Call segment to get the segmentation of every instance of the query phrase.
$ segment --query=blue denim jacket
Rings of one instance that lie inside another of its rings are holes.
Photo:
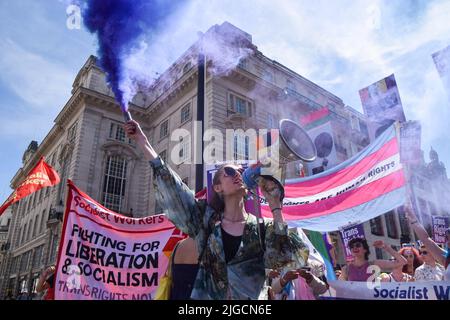
[[[203,201],[196,200],[192,191],[185,185],[177,174],[172,170],[159,157],[149,162],[154,172],[154,184],[156,197],[168,218],[173,222],[176,227],[196,240],[198,250],[203,253],[191,298],[204,300],[211,299],[221,300],[232,299],[257,299],[264,285],[265,279],[265,269],[278,269],[293,262],[299,267],[304,265],[308,255],[308,250],[306,246],[297,235],[287,232],[287,224],[275,227],[272,220],[265,219],[265,237],[266,251],[262,249],[258,234],[258,225],[256,217],[248,215],[240,246],[234,258],[226,264],[222,240],[221,222],[223,213],[217,212]]]

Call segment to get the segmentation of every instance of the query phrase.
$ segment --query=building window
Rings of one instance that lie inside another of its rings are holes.
[[[168,136],[169,130],[169,122],[170,121],[166,120],[161,124],[160,129],[160,139],[164,138],[164,137]]]
[[[23,244],[25,241],[26,243],[26,237],[28,228],[28,224],[25,224],[24,229],[23,227],[23,232],[22,234],[20,243]]]
[[[249,160],[249,137],[247,136],[235,134],[234,137],[234,160]]]
[[[21,256],[20,267],[20,272],[22,272],[27,271],[29,260],[30,255],[30,251],[28,251]]]
[[[56,261],[56,257],[58,250],[58,237],[57,235],[53,235],[52,241],[51,244],[51,248],[49,258],[49,263],[55,263]]]
[[[20,293],[26,292],[28,291],[27,284],[28,284],[27,279],[22,279],[20,283]]]
[[[43,245],[42,245],[38,247],[37,247],[34,252],[32,267],[35,268],[40,266],[41,264],[43,248]]]
[[[229,94],[229,107],[228,109],[229,113],[238,113],[242,115],[247,117],[251,117],[252,115],[252,103],[248,100],[246,99],[233,94]]]
[[[33,219],[31,219],[31,220],[28,227],[28,231],[27,240],[31,240],[32,239],[33,231]]]
[[[180,137],[180,141],[179,160],[180,163],[186,161],[190,160],[191,157],[190,152],[190,141],[189,137]]]
[[[391,211],[386,214],[385,215],[386,224],[388,237],[395,239],[399,238],[398,237],[397,225],[396,224],[394,211]]]
[[[248,68],[248,60],[244,58],[243,58],[239,60],[238,67],[242,69],[247,70]]]
[[[103,193],[103,205],[108,208],[116,212],[120,212],[122,204],[125,194],[126,180],[127,168],[127,164],[126,160],[122,157],[118,156],[109,156],[107,159],[106,164],[104,180]]]
[[[375,218],[370,220],[370,225],[372,234],[380,236],[383,236],[384,234],[381,217],[377,217]]]
[[[70,143],[74,142],[76,137],[77,131],[77,126],[78,122],[76,122],[69,128],[68,133],[68,140]]]
[[[34,223],[33,232],[32,237],[33,235],[33,238],[37,235],[39,223],[39,216],[40,215],[36,216]]]
[[[38,192],[34,192],[32,195],[32,205],[31,209],[34,209],[36,206],[36,201],[38,197]]]
[[[39,276],[38,276],[33,279],[32,287],[32,291],[30,291],[34,294],[38,293],[37,292],[36,287],[37,289],[37,285],[39,281]]]
[[[40,225],[39,234],[43,233],[46,219],[47,219],[46,212],[45,208],[42,213],[41,223]]]
[[[118,123],[113,123],[113,121],[110,125],[110,127],[109,138],[117,140],[122,142],[126,142],[130,144],[132,144],[132,140],[131,139],[126,137],[126,134],[124,129],[122,125]]]
[[[189,103],[181,109],[181,124],[185,123],[186,122],[190,119],[190,103]]]
[[[160,152],[159,155],[162,160],[166,163],[167,163],[167,152],[168,151],[164,150]]]

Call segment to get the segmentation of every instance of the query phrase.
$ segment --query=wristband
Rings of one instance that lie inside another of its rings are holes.
[[[283,210],[279,207],[271,209],[271,211],[273,214],[275,210],[281,210],[279,211]]]

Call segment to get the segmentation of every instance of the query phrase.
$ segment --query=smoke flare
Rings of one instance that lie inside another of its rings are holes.
[[[142,45],[143,37],[153,33],[162,28],[171,13],[175,12],[181,2],[180,0],[99,0],[88,0],[85,4],[83,10],[83,21],[89,31],[97,35],[99,47],[98,54],[100,65],[107,74],[107,81],[125,113],[128,109],[128,103],[133,97],[136,92],[135,79],[125,66],[127,57],[134,54]]]

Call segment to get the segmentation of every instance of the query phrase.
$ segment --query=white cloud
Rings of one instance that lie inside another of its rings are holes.
[[[0,76],[1,81],[16,95],[25,102],[33,109],[38,109],[45,112],[48,110],[56,110],[61,108],[61,103],[65,101],[69,96],[72,83],[74,81],[72,72],[61,65],[52,62],[42,56],[26,50],[26,49],[10,39],[4,39],[0,44]]]

